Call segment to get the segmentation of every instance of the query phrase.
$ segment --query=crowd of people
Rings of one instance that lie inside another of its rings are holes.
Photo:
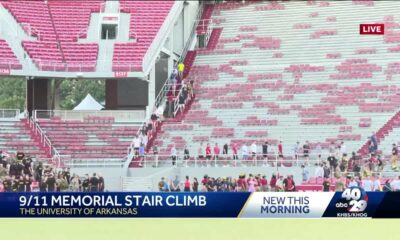
[[[82,177],[76,174],[71,174],[71,173],[69,168],[57,169],[50,164],[44,163],[41,161],[33,161],[31,157],[26,157],[24,153],[18,152],[15,157],[1,151],[0,152],[0,192],[29,192],[33,191],[48,192],[101,192],[105,191],[105,182],[103,177],[99,174],[94,173],[90,177],[88,173]]]
[[[192,180],[187,176],[182,181],[177,175],[174,179],[169,179],[162,177],[158,184],[158,190],[161,192],[293,192],[298,190],[298,187],[295,182],[293,175],[289,175],[285,176],[273,173],[269,181],[266,175],[258,174],[240,174],[237,178],[231,177],[211,177],[206,174],[200,182],[195,176]],[[345,177],[339,177],[334,179],[330,178],[321,178],[322,182],[321,190],[326,192],[331,191],[344,191],[345,188],[350,187],[360,187],[367,191],[382,191],[386,192],[391,191],[400,191],[400,176],[384,179],[375,176],[371,177],[351,176],[350,175]],[[331,186],[332,182],[335,184],[333,188]],[[305,177],[303,173],[303,183]]]

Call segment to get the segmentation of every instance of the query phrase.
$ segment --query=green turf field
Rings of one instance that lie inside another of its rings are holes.
[[[87,240],[92,239],[101,240],[132,239],[136,240],[147,239],[171,239],[175,240],[182,239],[188,240],[195,239],[207,240],[212,239],[227,239],[231,240],[240,239],[275,239],[295,240],[304,239],[310,240],[343,239],[375,239],[396,240],[400,239],[398,231],[400,220],[342,219],[304,219],[300,220],[258,219],[126,219],[28,219],[0,219],[1,239],[32,240],[40,239],[59,240]]]

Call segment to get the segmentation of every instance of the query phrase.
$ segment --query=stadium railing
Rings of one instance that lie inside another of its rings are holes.
[[[283,159],[277,154],[267,154],[267,158],[262,154],[256,154],[254,160],[251,153],[249,153],[245,161],[242,154],[238,154],[238,160],[234,160],[231,152],[229,155],[220,154],[217,160],[212,154],[211,159],[207,160],[205,156],[201,159],[196,156],[190,156],[189,159],[185,159],[183,154],[178,154],[175,162],[178,167],[199,167],[203,166],[214,167],[224,167],[228,166],[232,167],[253,166],[279,166],[286,167],[295,166],[300,167],[301,165],[312,166],[325,162],[329,155],[330,154],[322,154],[318,158],[319,154],[310,154],[308,159],[301,154],[297,158],[293,155],[284,155]],[[171,155],[157,155],[152,154],[148,155],[145,155],[141,161],[139,156],[133,161],[142,167],[157,167],[172,166],[173,161]],[[363,163],[366,159],[364,158],[358,161]],[[340,163],[340,159],[338,159],[338,163]]]
[[[128,122],[141,123],[145,117],[145,111],[141,110],[129,111],[120,111],[108,110],[110,111],[104,110],[100,111],[84,110],[72,110],[74,111],[66,110],[35,110],[33,117],[35,121],[42,119],[50,119],[54,117],[58,117],[62,120],[83,120],[88,117],[113,117],[115,122]]]
[[[120,168],[124,167],[126,160],[127,159],[119,159],[117,158],[113,159],[109,158],[105,159],[72,159],[67,157],[63,159],[63,166],[66,167],[77,167],[81,168],[88,167],[86,168],[97,167],[101,167],[105,168],[110,167],[115,167]]]
[[[29,123],[29,127],[31,128],[35,135],[38,135],[40,139],[40,143],[41,143],[43,147],[48,148],[50,153],[52,156],[52,160],[57,168],[60,168],[62,164],[62,160],[60,154],[57,149],[53,146],[50,140],[45,134],[41,128],[36,121],[32,118],[28,118]]]
[[[0,109],[0,119],[5,120],[17,120],[20,114],[20,110],[18,109]]]

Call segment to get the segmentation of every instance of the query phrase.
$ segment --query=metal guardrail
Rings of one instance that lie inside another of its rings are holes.
[[[246,158],[240,152],[235,160],[232,153],[225,155],[221,154],[215,159],[213,154],[207,159],[205,155],[201,159],[197,156],[190,156],[187,160],[183,154],[177,154],[175,162],[171,155],[156,155],[152,154],[143,156],[141,160],[139,156],[133,161],[142,167],[148,167],[155,168],[165,166],[171,166],[173,165],[183,167],[227,167],[225,166],[236,167],[263,166],[277,167],[294,166],[300,167],[301,165],[312,166],[325,162],[328,164],[327,160],[328,154],[321,154],[321,158],[317,156],[320,154],[310,154],[308,159],[302,155],[297,157],[284,155],[285,158],[280,157],[279,154],[273,153],[265,155],[258,153],[253,157],[252,153],[249,152]],[[367,161],[367,158],[363,158],[356,160],[360,167],[364,166]],[[340,165],[340,157],[338,160],[338,165]],[[351,156],[348,155],[349,160]]]
[[[60,154],[57,149],[53,146],[50,140],[45,134],[44,132],[38,124],[33,118],[28,118],[30,128],[32,129],[35,134],[40,136],[40,142],[45,148],[49,148],[50,152],[53,155],[52,160],[55,161],[55,164],[57,168],[60,168],[62,159],[61,158]]]
[[[7,119],[5,120],[12,119],[18,119],[18,118],[20,114],[20,110],[18,109],[0,109],[0,119]]]
[[[87,167],[87,168],[92,167],[116,167],[121,168],[125,165],[126,159],[78,159],[64,158],[63,161],[64,167],[78,167],[82,168]]]
[[[46,119],[50,119],[56,117],[61,118],[61,120],[80,120],[82,121],[90,117],[108,117],[113,118],[113,121],[118,122],[133,122],[135,123],[142,122],[145,117],[145,111],[141,110],[133,111],[120,111],[108,110],[110,111],[104,110],[100,111],[84,110],[74,111],[76,110],[35,110],[33,115],[35,120]]]

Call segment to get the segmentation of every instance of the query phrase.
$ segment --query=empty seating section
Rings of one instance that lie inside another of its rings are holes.
[[[132,140],[133,136],[138,132],[139,126],[135,124],[127,123],[115,123],[113,118],[105,117],[87,117],[83,121],[77,120],[70,120],[66,121],[54,118],[50,120],[40,120],[39,124],[49,138],[52,143],[57,150],[68,159],[69,155],[72,160],[86,160],[121,159],[127,156],[127,150]]]
[[[8,9],[10,13],[14,16],[17,22],[19,22],[25,31],[32,36],[36,36],[39,41],[48,42],[57,42],[56,32],[54,30],[47,6],[44,1],[3,1],[2,3],[4,7]]]
[[[142,70],[142,60],[164,21],[175,1],[140,1],[120,0],[120,7],[122,12],[129,13],[131,14],[130,19],[130,30],[129,37],[137,41],[130,43],[116,43],[114,47],[113,64],[112,71],[133,71]]]
[[[373,131],[377,132],[381,141],[391,132],[399,123],[398,115],[400,99],[398,95],[399,89],[400,65],[397,58],[399,39],[396,30],[400,21],[400,17],[396,11],[400,4],[396,2],[348,1],[323,3],[319,2],[284,1],[286,2],[254,2],[238,3],[228,2],[215,6],[209,27],[223,29],[217,43],[213,43],[215,49],[198,50],[196,59],[187,80],[194,80],[195,84],[196,99],[188,113],[183,117],[182,122],[166,122],[155,142],[160,149],[160,153],[170,155],[170,145],[179,136],[188,145],[192,156],[196,156],[201,143],[236,144],[251,143],[255,140],[259,145],[266,140],[272,144],[270,151],[277,153],[276,143],[283,141],[284,156],[293,156],[293,147],[297,140],[303,143],[308,140],[313,148],[319,143],[326,155],[330,141],[345,141],[348,151],[359,151]],[[354,25],[354,18],[360,23],[389,23],[390,36],[360,36]],[[178,147],[178,152],[184,151]],[[392,140],[397,138],[387,137]]]
[[[100,5],[105,1],[97,0],[76,1],[60,0],[49,0],[48,2],[54,25],[55,29],[58,34],[58,37],[61,42],[75,42],[79,38],[83,38],[87,37],[87,29],[89,24],[90,18],[92,12],[100,12],[102,6]]]
[[[23,67],[22,66],[10,47],[6,41],[2,39],[0,39],[0,69],[20,69]]]
[[[57,0],[49,0],[47,1],[3,1],[2,3],[21,25],[28,34],[37,38],[37,41],[23,41],[22,45],[25,50],[39,69],[43,71],[75,71],[86,72],[95,71],[98,53],[98,43],[78,43],[78,38],[85,38],[89,24],[91,13],[100,11],[101,5],[104,1],[102,0],[77,1]]]
[[[35,136],[31,134],[30,128],[26,125],[24,121],[0,121],[0,150],[10,155],[14,154],[18,151],[24,152],[25,155],[33,158],[46,159],[51,158],[46,149],[39,144],[40,140],[36,139],[35,142]]]

